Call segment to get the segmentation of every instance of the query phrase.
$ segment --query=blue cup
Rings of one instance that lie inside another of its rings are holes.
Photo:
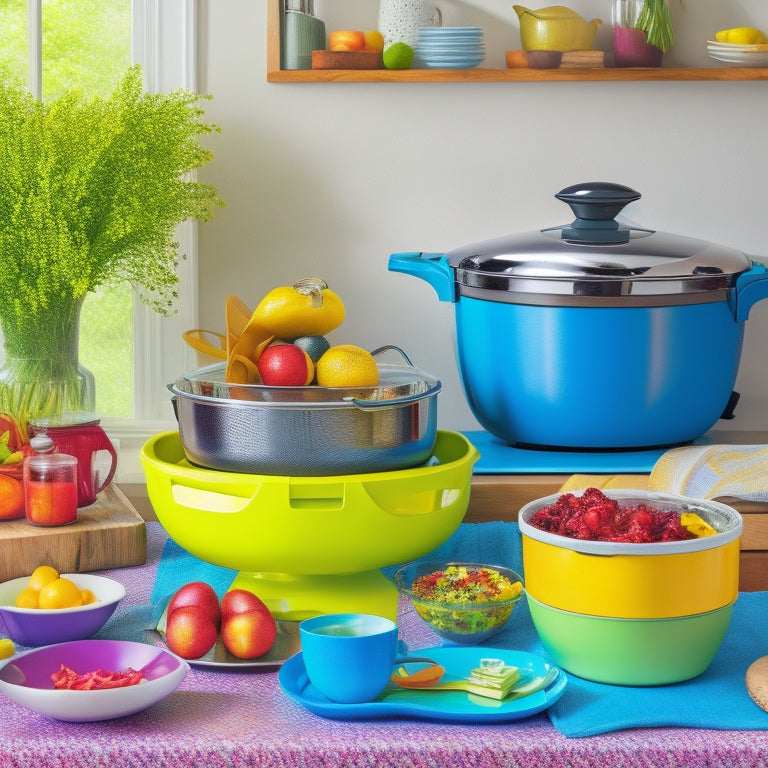
[[[344,704],[355,704],[373,701],[383,690],[389,681],[398,652],[398,633],[396,624],[388,618],[366,614],[329,614],[306,619],[299,624],[299,629],[303,660],[310,682],[318,692],[331,701]]]

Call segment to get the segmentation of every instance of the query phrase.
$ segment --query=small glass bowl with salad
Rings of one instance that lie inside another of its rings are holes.
[[[398,590],[409,598],[416,612],[431,628],[441,638],[460,645],[471,645],[481,643],[495,634],[506,624],[515,606],[524,594],[522,577],[514,571],[503,566],[459,562],[417,561],[400,567],[394,574],[393,579]]]

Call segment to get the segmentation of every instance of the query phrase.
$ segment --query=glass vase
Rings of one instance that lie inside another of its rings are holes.
[[[648,43],[646,32],[636,28],[639,20],[640,15],[646,0],[614,0],[613,7],[613,31],[614,65],[618,67],[661,67],[663,53],[661,49]]]
[[[12,415],[24,430],[30,421],[46,419],[55,424],[65,414],[76,412],[93,412],[95,408],[95,381],[92,373],[78,362],[80,312],[83,298],[56,303],[56,310],[1,317],[4,342],[5,360],[0,372],[0,411]]]

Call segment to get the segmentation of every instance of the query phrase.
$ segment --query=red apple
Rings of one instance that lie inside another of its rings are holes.
[[[329,50],[334,51],[361,51],[365,50],[366,41],[364,32],[356,30],[337,30],[329,33]]]
[[[276,622],[268,610],[258,609],[232,615],[222,623],[222,640],[228,651],[238,658],[247,659],[257,658],[266,654],[274,644],[277,632]]]
[[[175,609],[172,613],[168,614],[165,633],[166,641],[170,650],[185,659],[196,659],[203,656],[214,647],[218,634],[216,627],[207,611],[197,605],[185,605]]]
[[[291,344],[277,344],[266,348],[258,360],[257,366],[259,374],[263,383],[268,386],[305,386],[311,383],[314,376],[314,364],[308,354],[298,346]]]
[[[218,597],[213,588],[205,582],[195,581],[183,585],[174,595],[168,605],[167,615],[169,616],[177,609],[184,606],[197,606],[206,612],[217,629],[220,625],[222,615]]]
[[[251,611],[257,611],[261,610],[269,613],[267,606],[254,593],[244,589],[234,589],[225,593],[222,599],[222,622],[235,615]]]

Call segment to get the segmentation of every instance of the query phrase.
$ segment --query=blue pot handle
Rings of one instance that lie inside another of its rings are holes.
[[[453,270],[444,254],[410,252],[406,253],[391,254],[389,261],[389,270],[413,275],[426,281],[433,287],[440,301],[457,302],[457,295]]]
[[[746,321],[752,306],[759,301],[768,297],[768,270],[764,264],[754,263],[752,268],[738,276],[731,299],[731,304],[736,322]]]

